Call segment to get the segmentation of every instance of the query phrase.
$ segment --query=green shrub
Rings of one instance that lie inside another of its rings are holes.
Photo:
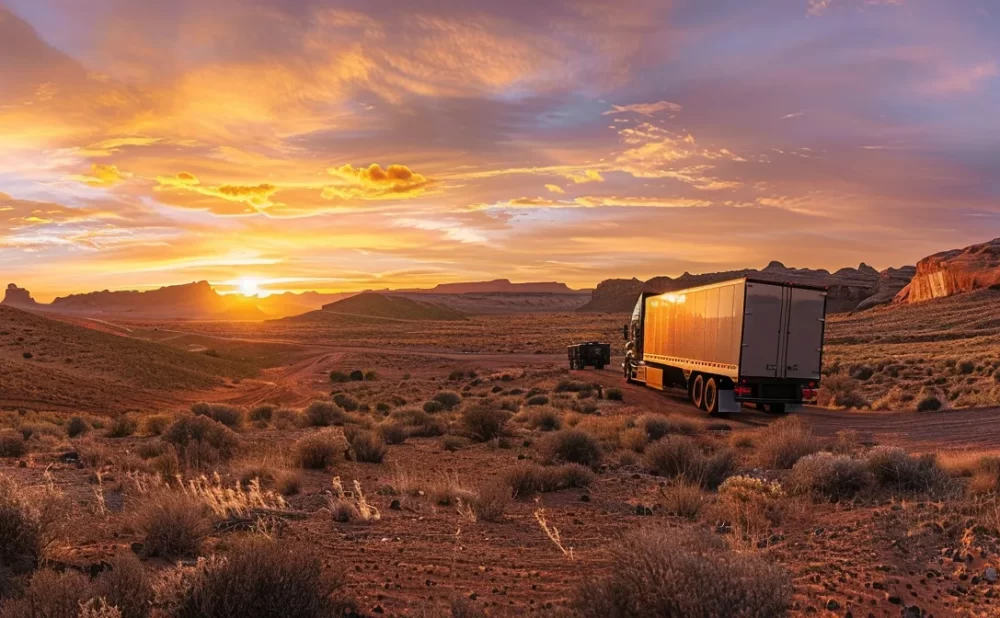
[[[312,401],[306,408],[303,414],[307,425],[314,427],[327,427],[333,425],[342,425],[344,422],[344,413],[342,409],[333,403],[321,401]]]
[[[835,501],[851,498],[870,484],[871,478],[864,462],[856,460],[846,455],[836,455],[823,452],[819,452],[804,457],[795,463],[788,478],[788,484],[792,492],[803,493],[814,493]]]
[[[462,380],[465,376],[465,372],[461,370],[454,370],[449,374],[448,379],[450,381],[458,381]]]
[[[637,425],[644,429],[650,441],[656,441],[670,434],[693,435],[697,433],[698,429],[697,425],[691,421],[652,414],[647,414],[639,418]]]
[[[364,381],[364,372],[361,370],[354,370],[350,372],[349,377],[351,381]]]
[[[589,486],[594,478],[594,474],[588,467],[571,463],[558,466],[544,466],[537,464],[525,462],[521,462],[505,471],[502,477],[504,481],[512,490],[515,497],[522,498],[537,493],[552,492],[570,488],[580,488]]]
[[[539,441],[538,450],[540,458],[547,463],[561,462],[574,463],[594,468],[600,465],[602,457],[602,450],[597,439],[585,431],[578,429],[565,429],[547,435]]]
[[[307,469],[322,470],[333,466],[342,447],[336,437],[331,433],[324,432],[305,436],[297,441],[294,448],[295,458],[299,466]]]
[[[303,545],[257,537],[238,541],[224,560],[209,562],[195,573],[189,590],[174,614],[174,618],[263,618],[277,616],[285,618],[325,618],[344,615],[352,605],[348,600],[342,576],[323,568],[323,560],[315,550]]]
[[[504,431],[506,423],[510,416],[509,412],[484,404],[476,403],[467,407],[463,413],[462,420],[465,427],[474,438],[480,441],[485,442],[501,436]]]
[[[645,465],[659,475],[669,478],[679,478],[691,483],[695,483],[712,490],[723,482],[735,470],[736,458],[730,449],[720,449],[710,454],[705,454],[692,437],[680,435],[671,435],[649,445],[645,452]]]
[[[552,431],[560,429],[562,425],[562,417],[560,412],[556,409],[549,406],[526,409],[521,415],[529,428],[534,429],[539,429],[543,431]]]
[[[975,370],[976,366],[974,362],[968,361],[962,361],[958,366],[958,370],[959,374],[963,375],[967,375],[972,374]]]
[[[526,405],[531,406],[539,406],[548,405],[550,401],[549,397],[546,395],[539,394],[529,397],[526,401]]]
[[[331,382],[336,383],[342,383],[350,381],[350,377],[346,372],[335,370],[330,372],[330,378]]]
[[[391,409],[390,404],[385,402],[377,402],[376,407],[376,411],[383,414],[387,414]]]
[[[146,435],[153,436],[159,436],[163,434],[173,421],[172,417],[162,414],[146,416],[143,420],[143,430]]]
[[[338,393],[333,396],[333,400],[335,404],[345,411],[350,412],[358,411],[359,404],[356,399],[345,393]]]
[[[374,381],[378,379],[378,373],[374,370],[369,370],[364,373],[364,381]]]
[[[445,409],[450,410],[459,405],[462,401],[461,395],[452,391],[441,391],[434,396],[433,400],[441,404]]]
[[[589,390],[591,389],[590,385],[584,382],[573,380],[565,379],[559,381],[555,388],[555,392],[577,392]]]
[[[621,389],[616,387],[614,387],[607,390],[605,395],[606,399],[613,401],[623,401],[623,393]]]
[[[394,410],[390,415],[391,419],[401,422],[408,427],[409,437],[433,437],[443,435],[447,430],[447,425],[440,419],[434,417],[420,409],[411,407]]]
[[[299,426],[308,425],[309,423],[304,414],[298,410],[287,408],[279,408],[273,415],[274,426],[278,429],[284,430],[293,428]]]
[[[71,438],[75,438],[91,430],[90,425],[82,417],[74,416],[69,421],[66,428],[68,437]]]
[[[243,425],[245,417],[244,411],[237,407],[225,404],[213,404],[202,402],[193,405],[191,410],[195,415],[202,416],[206,416],[233,429],[238,429]]]
[[[937,465],[933,456],[914,457],[897,447],[877,446],[868,453],[867,460],[868,468],[879,485],[891,490],[917,492],[932,491],[945,485],[946,477]]]
[[[430,400],[423,404],[423,410],[430,414],[435,414],[440,412],[444,410],[444,406],[438,401],[434,400]]]
[[[366,463],[381,463],[387,451],[385,444],[380,436],[373,432],[365,430],[359,430],[354,433],[349,440],[351,450],[356,461]]]
[[[396,445],[404,443],[408,436],[406,428],[402,423],[388,421],[379,425],[379,430],[385,443],[391,445]]]
[[[697,531],[671,528],[643,528],[629,532],[610,547],[611,563],[602,577],[585,581],[576,594],[574,606],[583,618],[658,616],[694,618],[710,618],[726,616],[745,618],[773,618],[786,615],[791,604],[793,590],[789,575],[769,557],[752,553],[741,554],[730,551],[721,539]]]

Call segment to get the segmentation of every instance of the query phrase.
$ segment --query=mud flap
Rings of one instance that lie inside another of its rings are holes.
[[[736,400],[735,391],[733,390],[718,390],[718,413],[723,414],[736,413],[741,411],[741,404]]]

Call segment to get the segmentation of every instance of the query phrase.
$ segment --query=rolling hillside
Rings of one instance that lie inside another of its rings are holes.
[[[433,321],[448,321],[465,319],[465,315],[455,310],[429,303],[419,302],[409,298],[372,293],[364,293],[323,306],[322,311],[343,314],[397,320],[420,321],[428,320]]]

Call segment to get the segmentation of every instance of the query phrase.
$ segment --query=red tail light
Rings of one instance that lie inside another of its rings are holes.
[[[748,386],[743,386],[741,385],[734,388],[734,394],[738,397],[742,397],[751,395],[751,388]]]
[[[802,396],[804,400],[814,400],[817,396],[817,391],[814,389],[803,389]]]

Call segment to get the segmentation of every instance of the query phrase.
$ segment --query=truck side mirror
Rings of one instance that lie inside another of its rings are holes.
[[[623,327],[623,339],[627,341],[629,338],[629,324],[625,324]]]

